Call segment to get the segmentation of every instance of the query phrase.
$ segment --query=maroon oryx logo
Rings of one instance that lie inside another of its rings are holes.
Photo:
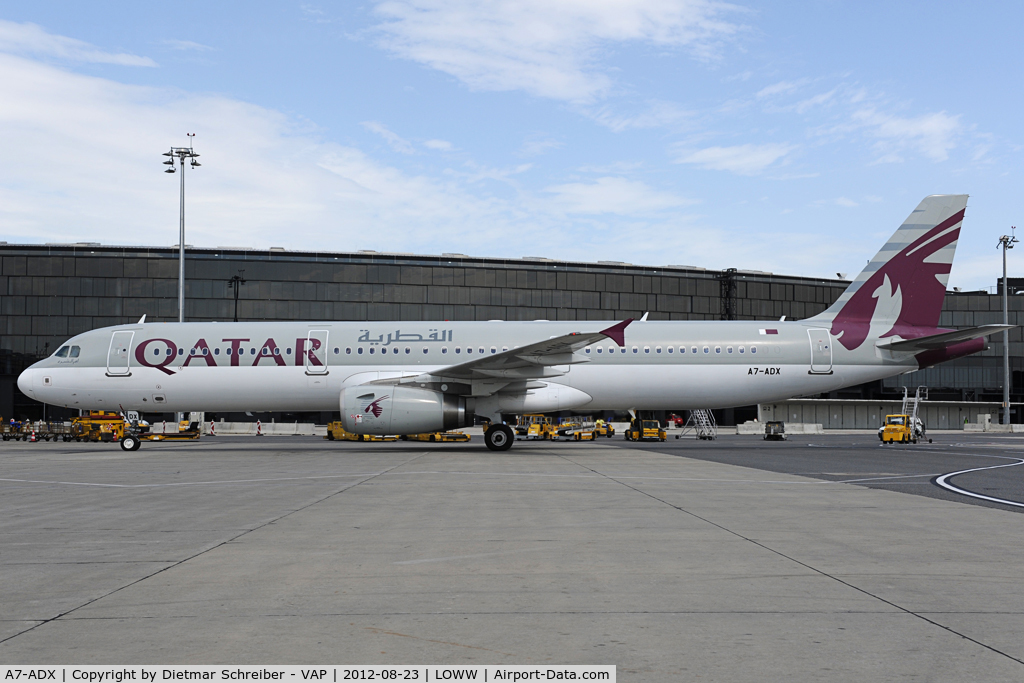
[[[375,418],[379,418],[383,410],[381,406],[378,404],[382,401],[390,397],[386,395],[371,402],[364,410],[363,412],[372,413]]]
[[[895,254],[868,278],[835,316],[830,332],[848,350],[857,349],[866,339],[880,298],[890,302],[889,310],[881,311],[883,324],[888,325],[891,316],[890,328],[879,335],[883,338],[899,334],[906,337],[906,327],[934,327],[938,322],[946,287],[938,277],[951,271],[951,261],[935,259],[935,254],[958,239],[965,211],[961,210],[931,229]]]

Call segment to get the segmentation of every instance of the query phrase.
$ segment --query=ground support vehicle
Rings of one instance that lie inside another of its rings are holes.
[[[615,435],[615,430],[611,423],[603,420],[596,420],[594,428],[592,432],[594,436],[601,436],[610,438]]]
[[[471,436],[462,432],[452,431],[447,432],[439,432],[410,435],[406,435],[399,437],[402,440],[424,441],[435,442],[467,442],[471,440]]]
[[[88,414],[73,418],[70,431],[75,441],[103,442],[118,442],[122,440],[125,430],[125,422],[122,416],[118,413],[103,411],[90,411]]]
[[[525,414],[520,419],[516,429],[516,439],[535,440],[549,440],[553,437],[555,430],[552,422],[552,418],[539,414]]]
[[[787,439],[785,432],[785,424],[781,421],[769,421],[765,423],[764,440],[773,440],[782,441]]]
[[[155,433],[147,432],[136,434],[139,439],[145,441],[175,441],[198,440],[201,436],[201,432],[196,429],[187,429],[174,433]]]
[[[576,440],[576,434],[590,431],[595,427],[589,418],[577,417],[572,417],[561,419],[551,440]]]
[[[879,437],[883,444],[902,443],[916,443],[927,438],[924,423],[918,418],[905,414],[886,415],[886,422],[879,430]]]
[[[666,432],[661,428],[660,423],[656,420],[650,419],[634,418],[631,422],[624,435],[625,439],[631,441],[665,441],[667,437]]]
[[[335,421],[328,424],[327,429],[327,433],[324,438],[328,440],[339,440],[369,442],[386,442],[397,441],[399,437],[395,436],[361,435],[352,433],[345,430],[341,421]]]

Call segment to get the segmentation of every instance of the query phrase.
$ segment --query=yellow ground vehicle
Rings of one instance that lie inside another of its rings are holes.
[[[554,426],[552,423],[552,418],[539,414],[525,414],[520,419],[516,429],[516,438],[520,439],[535,440],[550,440],[555,432]]]
[[[343,428],[341,421],[335,421],[328,424],[325,439],[330,440],[335,440],[388,442],[398,440],[398,436],[361,435],[348,432]]]
[[[887,415],[885,423],[880,430],[879,437],[883,443],[918,443],[919,439],[925,438],[923,424],[920,420],[915,420],[912,416],[904,414]]]
[[[86,415],[72,418],[71,434],[75,441],[106,442],[118,442],[124,437],[125,422],[121,415],[117,413],[104,411],[91,411]]]
[[[428,433],[400,436],[402,440],[426,441],[433,442],[467,442],[471,440],[471,436],[462,432],[436,432],[432,433]]]
[[[596,420],[593,434],[595,437],[600,436],[611,438],[615,434],[615,430],[611,423],[601,420]]]
[[[665,441],[667,437],[666,432],[661,428],[660,423],[656,420],[634,418],[631,422],[625,433],[624,438],[631,441]]]

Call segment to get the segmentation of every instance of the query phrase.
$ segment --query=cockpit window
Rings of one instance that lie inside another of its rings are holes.
[[[56,357],[64,358],[67,357],[68,353],[70,347],[66,345],[60,348],[55,354]]]
[[[78,346],[71,346],[70,353],[70,357],[73,358],[78,358],[80,353],[80,347]]]

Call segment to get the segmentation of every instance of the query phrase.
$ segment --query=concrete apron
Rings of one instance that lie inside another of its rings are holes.
[[[830,680],[1020,681],[1024,675],[1024,592],[1019,589],[1024,515],[968,505],[595,443],[524,444],[500,457],[469,445],[422,449],[409,444],[359,445],[280,452],[281,440],[232,440],[197,450],[169,444],[134,453],[101,451],[115,463],[87,462],[78,449],[58,463],[63,481],[115,479],[127,484],[238,479],[252,483],[123,489],[61,486],[11,489],[0,504],[5,537],[21,539],[17,563],[8,555],[1,623],[0,655],[7,662],[86,663],[616,663],[620,680]]]

